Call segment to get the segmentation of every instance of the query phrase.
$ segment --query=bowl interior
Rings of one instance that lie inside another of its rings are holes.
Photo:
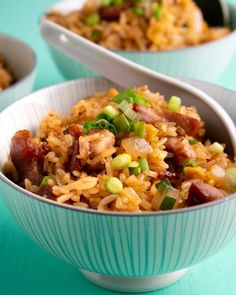
[[[17,39],[4,34],[0,34],[0,54],[3,55],[4,59],[5,59],[7,64],[12,71],[16,79],[16,80],[20,80],[24,78],[30,74],[33,70],[35,67],[36,62],[36,58],[34,53],[30,47],[21,41]]]

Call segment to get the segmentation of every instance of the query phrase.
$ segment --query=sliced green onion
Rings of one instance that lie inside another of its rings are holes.
[[[83,128],[86,134],[87,133],[88,133],[89,130],[93,128],[96,128],[97,126],[97,125],[96,121],[92,120],[94,121],[89,121],[84,124]]]
[[[173,188],[168,178],[165,178],[159,182],[155,184],[155,186],[161,194],[163,194],[173,189]]]
[[[49,180],[53,180],[54,179],[50,176],[44,176],[40,184],[40,186],[43,186],[48,184]]]
[[[108,177],[104,182],[104,188],[110,193],[115,194],[119,194],[123,189],[123,185],[122,183],[118,178],[114,177]]]
[[[161,4],[157,3],[153,9],[152,13],[152,17],[153,15],[158,21],[160,19],[162,11],[162,7]]]
[[[122,115],[120,115],[113,120],[113,123],[118,131],[119,132],[129,132],[130,130],[130,125],[128,120],[123,113]]]
[[[97,127],[103,129],[108,129],[109,127],[109,122],[105,119],[100,119],[96,121]]]
[[[176,96],[171,96],[171,97],[168,103],[168,109],[174,112],[178,112],[180,110],[181,104],[181,98],[180,98]]]
[[[101,0],[101,5],[104,6],[109,6],[111,4],[112,0]]]
[[[149,106],[149,104],[147,100],[134,89],[136,88],[129,88],[125,90],[117,95],[113,98],[113,101],[117,103],[121,103],[122,101],[126,100],[127,102],[134,103],[140,104],[145,106]],[[132,97],[133,101],[131,102],[130,101]]]
[[[190,145],[195,145],[197,142],[197,140],[193,139],[189,139],[188,141]]]
[[[165,196],[160,206],[160,210],[169,210],[173,209],[174,205],[175,205],[176,199],[168,196]]]
[[[108,119],[113,119],[119,115],[119,113],[116,109],[109,105],[107,106],[103,109],[102,113],[106,115]]]
[[[85,23],[90,26],[94,26],[98,24],[100,21],[100,17],[98,13],[93,13],[89,15],[85,18]]]
[[[190,159],[185,161],[184,160],[183,167],[183,172],[185,168],[189,166],[194,167],[198,166],[197,165],[197,164],[194,160]]]
[[[132,160],[131,156],[128,154],[124,154],[126,153],[122,154],[121,154],[115,157],[111,162],[111,167],[116,170],[120,170],[128,167],[130,164]]]
[[[145,16],[145,10],[141,7],[137,6],[132,8],[132,12],[139,16]]]
[[[134,124],[134,129],[135,135],[139,136],[140,137],[144,138],[146,134],[145,122],[141,121],[139,121]]]
[[[111,4],[114,6],[119,6],[123,4],[123,0],[111,0]]]
[[[216,154],[221,153],[225,150],[224,149],[223,145],[222,145],[217,142],[215,142],[208,147],[208,151],[213,154]]]
[[[102,33],[102,32],[97,30],[93,30],[91,33],[90,39],[91,38],[94,42],[98,42],[100,40]]]
[[[118,133],[118,131],[114,125],[110,123],[109,126],[108,130],[114,134],[115,135],[119,134]]]
[[[129,119],[134,122],[135,121],[137,121],[139,116],[131,107],[129,103],[125,100],[123,101],[119,104],[119,108],[121,109],[128,119]]]
[[[132,175],[138,176],[137,175],[141,174],[141,170],[140,166],[136,167],[129,167],[129,174]]]
[[[149,171],[149,167],[148,163],[146,159],[141,159],[139,160],[139,164],[141,171],[141,172],[148,171]]]
[[[227,187],[232,191],[236,191],[236,167],[231,167],[226,169],[225,174],[224,180]]]

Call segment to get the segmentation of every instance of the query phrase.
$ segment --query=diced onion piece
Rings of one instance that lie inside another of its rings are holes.
[[[147,155],[152,153],[153,151],[153,150],[150,144],[144,139],[142,138],[133,137],[129,138],[126,138],[122,140],[121,145],[129,155],[131,155],[132,158],[137,159],[138,157],[145,158],[146,158]]]
[[[130,164],[132,160],[131,156],[128,154],[121,154],[117,156],[111,161],[111,167],[116,170],[119,170],[129,167]]]
[[[236,191],[236,167],[229,167],[231,168],[227,168],[225,172],[225,176],[224,178],[226,186],[232,191]]]
[[[105,180],[104,184],[104,188],[110,193],[115,194],[119,194],[123,189],[123,185],[122,183],[118,178],[114,177],[109,177]]]
[[[168,108],[170,111],[177,112],[180,110],[181,104],[181,98],[180,98],[176,96],[171,96],[171,97],[168,103]]]
[[[208,151],[213,154],[216,154],[221,153],[225,150],[224,149],[223,145],[222,145],[217,142],[215,142],[208,147]]]

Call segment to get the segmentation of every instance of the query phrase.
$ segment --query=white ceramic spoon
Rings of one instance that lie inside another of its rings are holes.
[[[41,35],[51,46],[61,51],[75,59],[75,63],[79,61],[96,71],[100,73],[105,77],[119,85],[125,88],[135,86],[148,85],[149,89],[153,91],[157,91],[163,94],[168,99],[171,95],[176,95],[181,97],[185,105],[196,107],[206,124],[209,137],[220,142],[226,143],[227,147],[227,152],[236,155],[236,131],[234,123],[224,109],[210,97],[203,92],[191,86],[173,78],[158,73],[145,68],[117,55],[111,51],[104,48],[50,21],[45,18],[41,23]]]

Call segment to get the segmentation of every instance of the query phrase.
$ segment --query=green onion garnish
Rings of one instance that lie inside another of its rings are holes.
[[[231,189],[230,190],[236,191],[236,167],[230,167],[226,169],[225,174],[224,180],[226,185],[227,186]]]
[[[138,176],[137,175],[141,174],[141,170],[140,166],[136,166],[138,167],[129,167],[129,174],[132,175]]]
[[[129,132],[130,130],[130,124],[128,120],[125,116],[126,115],[122,114],[120,115],[113,120],[113,123],[118,131],[119,132]]]
[[[194,160],[190,159],[185,161],[184,160],[183,167],[183,172],[185,168],[189,166],[194,167],[198,166],[197,165],[197,164]]]
[[[132,8],[132,12],[139,16],[145,16],[145,10],[141,7],[137,6]]]
[[[103,109],[102,113],[105,114],[108,119],[113,119],[119,115],[119,113],[116,109],[109,105],[107,106]]]
[[[208,147],[208,151],[213,154],[215,154],[222,153],[224,150],[224,146],[217,142],[215,142]]]
[[[90,39],[91,38],[94,42],[98,42],[100,40],[102,33],[102,32],[97,30],[93,30],[91,33]]]
[[[162,11],[162,7],[161,4],[157,3],[153,9],[152,13],[152,17],[153,15],[158,21],[160,19]]]
[[[90,129],[98,127],[97,126],[97,125],[96,121],[92,120],[94,121],[88,121],[84,124],[83,128],[85,133],[88,133]]]
[[[117,95],[113,98],[113,101],[117,103],[121,103],[122,101],[126,100],[127,102],[134,103],[140,104],[145,106],[149,106],[149,104],[147,100],[138,93],[135,89],[136,88],[129,88],[125,90]],[[132,97],[133,101],[131,102],[130,102]]]
[[[109,6],[111,4],[112,0],[101,0],[101,5],[104,6]]]
[[[106,119],[100,119],[96,121],[97,127],[103,129],[108,129],[110,124],[109,123]]]
[[[100,21],[100,17],[98,13],[93,13],[89,15],[85,18],[85,20],[86,24],[90,26],[94,26],[98,24]]]
[[[131,156],[128,154],[124,154],[126,153],[122,154],[121,154],[115,157],[111,162],[111,167],[116,170],[120,170],[128,167],[130,164],[132,160]]]
[[[171,96],[171,97],[168,103],[168,109],[174,112],[178,112],[180,110],[181,104],[181,98],[180,98],[176,96]]]
[[[197,140],[193,139],[189,139],[188,141],[190,145],[195,145],[197,142]]]
[[[123,4],[123,0],[111,0],[111,5],[115,6],[119,6]]]
[[[54,179],[50,176],[44,176],[40,184],[40,186],[43,186],[48,184],[49,180],[53,180]]]
[[[175,205],[176,199],[168,196],[165,196],[160,206],[160,210],[169,210],[173,209],[174,205]]]
[[[137,121],[137,120],[139,116],[131,107],[129,103],[125,100],[124,100],[119,104],[119,108],[121,109],[128,119],[129,119],[133,122]]]
[[[135,123],[134,126],[134,131],[135,135],[139,136],[140,137],[144,138],[146,134],[145,122],[141,121],[139,121]]]
[[[141,172],[148,171],[149,171],[149,167],[148,163],[146,159],[141,159],[139,160],[139,164],[141,171]]]
[[[159,182],[155,184],[155,186],[161,194],[163,194],[173,189],[173,188],[168,178],[165,178]]]
[[[122,183],[118,178],[114,177],[108,177],[104,182],[104,188],[110,193],[115,194],[119,194],[123,189],[123,185]]]

